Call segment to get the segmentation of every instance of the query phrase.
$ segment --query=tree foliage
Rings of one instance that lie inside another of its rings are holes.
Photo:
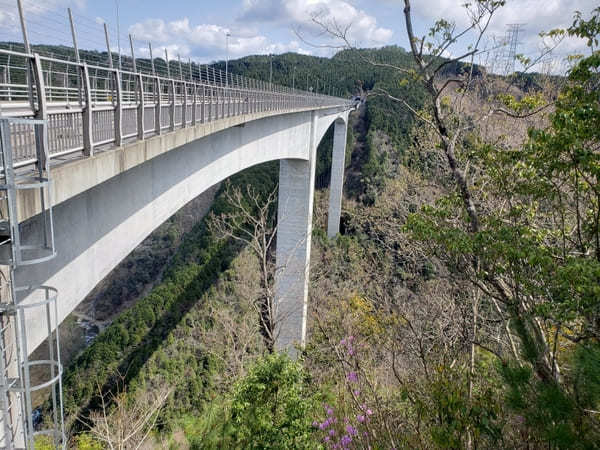
[[[311,416],[318,404],[316,395],[311,388],[309,378],[300,363],[291,361],[287,356],[275,353],[266,355],[252,366],[246,376],[238,380],[229,394],[219,401],[206,418],[195,424],[191,431],[192,448],[198,449],[219,448],[262,449],[314,449],[319,447],[315,439]]]
[[[409,218],[407,228],[419,239],[433,243],[477,285],[491,302],[497,305],[510,337],[516,340],[515,354],[499,349],[499,370],[507,387],[507,405],[522,418],[531,440],[558,448],[595,448],[600,437],[597,413],[600,401],[597,394],[600,378],[589,369],[598,366],[600,297],[600,259],[599,244],[600,192],[598,182],[599,119],[598,72],[600,56],[596,50],[583,59],[570,71],[567,84],[557,100],[547,128],[530,130],[527,142],[519,148],[507,148],[487,143],[475,137],[475,145],[465,148],[461,157],[483,170],[474,175],[472,191],[477,195],[479,226],[474,230],[460,194],[454,192]],[[579,15],[569,33],[583,38],[594,32],[599,9],[587,23]]]

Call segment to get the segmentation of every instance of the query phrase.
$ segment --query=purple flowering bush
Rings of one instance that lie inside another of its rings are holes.
[[[367,425],[373,412],[364,405],[364,414],[352,415],[341,414],[335,410],[331,405],[324,404],[325,417],[322,421],[314,420],[313,426],[322,436],[321,441],[327,448],[345,450],[343,449],[362,448],[371,448],[368,427]]]
[[[340,358],[340,364],[343,369],[337,379],[338,392],[333,402],[324,404],[322,411],[312,424],[326,448],[342,450],[360,448],[370,449],[377,438],[376,434],[370,427],[374,414],[374,409],[369,404],[370,399],[362,393],[364,389],[369,390],[368,381],[361,371],[359,363],[360,354],[358,350],[360,346],[355,341],[355,336],[348,336],[340,341],[336,349],[336,353]]]

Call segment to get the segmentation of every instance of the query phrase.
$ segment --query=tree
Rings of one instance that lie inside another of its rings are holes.
[[[89,433],[95,440],[103,443],[105,447],[111,450],[138,450],[146,442],[158,419],[160,411],[173,390],[164,384],[144,389],[137,392],[132,396],[127,390],[124,377],[119,375],[120,381],[115,392],[104,393],[100,387],[98,387],[101,406],[101,410],[92,412],[83,423],[89,428]]]
[[[233,390],[232,396],[230,426],[230,436],[232,444],[237,448],[308,449],[320,448],[314,440],[311,414],[318,408],[315,395],[311,393],[309,379],[299,363],[290,360],[286,354],[272,354],[266,356],[250,369],[248,375],[237,383]]]
[[[600,60],[596,46],[600,8],[595,10],[587,22],[578,13],[568,34],[588,39],[591,55],[583,59],[570,71],[567,83],[556,102],[547,128],[530,130],[528,140],[521,146],[510,148],[480,141],[473,143],[470,159],[474,166],[484,168],[475,176],[474,184],[485,186],[486,199],[480,201],[479,225],[475,231],[460,229],[456,216],[461,199],[457,196],[410,218],[408,225],[418,239],[433,241],[467,272],[486,298],[492,301],[509,334],[517,338],[510,358],[501,348],[494,352],[501,362],[500,371],[507,386],[507,404],[522,417],[532,441],[548,443],[561,448],[586,448],[599,437],[598,413],[600,380],[593,372],[599,367],[600,297],[597,286],[600,280],[599,237],[600,199],[598,163],[599,134],[598,71]],[[521,102],[512,102],[513,111],[522,108]],[[481,263],[476,267],[469,267],[474,259]]]
[[[262,332],[269,351],[273,351],[276,339],[278,316],[274,293],[275,262],[274,253],[274,245],[277,232],[275,209],[277,198],[277,187],[265,196],[248,185],[244,193],[240,187],[228,185],[223,193],[228,204],[228,210],[218,215],[211,214],[209,221],[209,227],[218,239],[232,239],[240,242],[248,246],[259,260],[261,292],[257,304]]]
[[[491,0],[476,0],[465,4],[471,25],[461,31],[445,19],[437,21],[426,36],[418,37],[413,30],[410,0],[404,0],[405,23],[414,63],[409,69],[366,59],[374,67],[384,66],[397,73],[401,83],[414,83],[424,88],[429,97],[422,110],[385,90],[376,92],[402,105],[431,131],[431,147],[438,147],[444,156],[452,184],[438,202],[409,217],[404,229],[420,241],[433,246],[433,253],[445,262],[450,270],[474,284],[472,299],[473,320],[470,373],[474,374],[476,347],[497,357],[507,386],[508,402],[518,411],[532,413],[524,422],[536,440],[562,446],[575,443],[575,430],[595,428],[597,410],[574,394],[584,387],[595,391],[596,379],[582,375],[597,365],[594,346],[597,341],[597,263],[587,253],[594,249],[598,230],[596,183],[597,125],[598,91],[597,58],[598,11],[587,23],[578,15],[568,34],[589,38],[592,55],[580,62],[570,75],[570,85],[556,104],[556,112],[551,115],[553,130],[548,133],[533,132],[523,151],[515,149],[520,143],[484,139],[483,126],[495,116],[524,120],[552,110],[554,102],[535,92],[516,99],[509,90],[517,76],[506,79],[489,76],[474,66],[474,59],[481,51],[481,44],[492,17],[506,2]],[[317,15],[315,22],[350,48],[347,27],[321,21]],[[456,57],[445,57],[454,44],[470,32],[476,37],[466,52]],[[507,346],[487,331],[498,320],[504,325]],[[542,55],[557,45],[567,32],[555,30],[545,34],[551,42]],[[562,354],[561,338],[585,345],[577,351]],[[486,104],[474,113],[467,108],[469,98]],[[527,71],[539,61],[520,58]],[[569,375],[577,367],[578,380],[566,376],[561,364]],[[539,408],[535,415],[530,404]],[[580,332],[584,323],[587,333]]]

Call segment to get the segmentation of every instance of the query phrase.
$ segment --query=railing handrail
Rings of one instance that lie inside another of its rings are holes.
[[[82,151],[85,156],[93,156],[96,147],[111,144],[121,146],[124,139],[135,138],[142,141],[152,133],[159,135],[164,132],[230,117],[269,112],[302,110],[325,107],[353,106],[350,100],[291,88],[231,74],[232,81],[226,84],[218,81],[217,77],[222,80],[222,73],[214,68],[203,77],[201,72],[197,78],[191,69],[188,74],[192,79],[184,79],[180,76],[165,77],[161,74],[107,67],[44,56],[37,53],[21,53],[0,48],[0,53],[15,55],[29,60],[24,66],[12,66],[7,69],[26,69],[25,84],[0,82],[0,110],[6,115],[14,115],[48,120],[49,148],[45,150],[50,158]],[[36,163],[32,152],[35,148],[35,140],[15,123],[12,133],[15,167]],[[52,70],[52,64],[67,64],[66,71]],[[62,80],[62,85],[52,85],[55,80]],[[10,80],[10,72],[5,79]]]
[[[0,54],[10,54],[14,56],[33,59],[37,53],[41,61],[51,62],[78,67],[85,65],[90,69],[108,72],[118,72],[132,76],[142,76],[150,78],[156,78],[163,81],[173,81],[177,83],[189,83],[200,84],[231,89],[235,87],[235,78],[233,86],[225,84],[221,82],[193,78],[192,80],[179,78],[172,76],[170,78],[165,76],[146,72],[139,70],[135,72],[121,68],[103,66],[89,63],[85,61],[79,62],[42,55],[35,52],[31,53],[21,52],[0,48]],[[243,76],[239,76],[246,80],[258,82],[264,86],[269,85],[269,89],[246,87],[236,87],[239,89],[252,90],[256,90],[264,92],[273,92],[283,94],[294,93],[298,95],[315,96],[326,98],[337,98],[325,94],[321,94],[309,91],[294,89],[274,83],[270,83]],[[212,68],[214,74],[219,74],[219,79],[225,73],[221,70]],[[9,67],[16,69],[26,70],[26,67]],[[228,76],[232,74],[230,71]],[[192,71],[192,77],[194,76]]]

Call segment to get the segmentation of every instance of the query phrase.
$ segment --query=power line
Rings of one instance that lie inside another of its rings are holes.
[[[515,69],[517,50],[518,46],[522,43],[519,40],[519,34],[524,31],[525,24],[520,24],[511,24],[507,25],[508,28],[505,37],[506,44],[503,63],[504,75],[509,75],[514,73]]]

